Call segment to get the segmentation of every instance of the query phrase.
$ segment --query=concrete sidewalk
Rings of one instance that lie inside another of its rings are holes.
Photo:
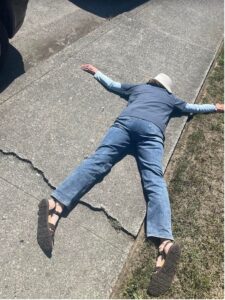
[[[0,198],[3,212],[0,223],[1,278],[0,289],[0,298],[109,298],[113,288],[128,256],[145,216],[145,204],[135,161],[132,157],[127,157],[115,166],[110,174],[90,191],[67,217],[61,220],[56,234],[54,251],[52,259],[45,258],[36,242],[37,205],[42,197],[47,197],[51,191],[67,174],[96,148],[104,133],[117,116],[126,103],[121,98],[109,93],[88,74],[81,71],[79,67],[82,63],[92,63],[115,80],[123,82],[143,82],[160,72],[164,72],[170,75],[175,83],[174,93],[188,102],[194,102],[223,37],[223,0],[181,1],[152,0],[132,11],[121,15],[101,26],[37,67],[29,70],[19,81],[19,85],[5,91],[1,96],[0,115],[1,119],[0,138],[0,163],[1,167],[0,182]],[[186,121],[185,117],[172,119],[167,129],[164,165],[166,167]]]

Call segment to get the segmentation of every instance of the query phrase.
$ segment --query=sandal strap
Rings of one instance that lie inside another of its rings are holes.
[[[62,214],[57,211],[55,209],[52,213],[52,216],[54,214],[60,217],[61,215]]]
[[[174,244],[173,243],[173,241],[169,240],[164,244],[164,248],[163,249],[165,249],[166,246],[170,243]],[[164,251],[165,250],[163,250],[163,251]]]
[[[164,261],[164,263],[163,262],[162,266],[156,266],[154,270],[155,273],[158,273],[162,268],[164,264],[167,256],[167,253],[166,255],[164,248],[165,250],[165,248],[169,243],[173,243],[172,241],[168,240],[164,245],[164,246],[162,250],[158,250],[157,258],[158,260],[159,256],[162,256],[162,258]]]
[[[164,245],[163,250],[160,251],[159,249],[158,252],[157,257],[160,256],[164,257],[162,258],[165,259],[167,254],[166,255],[164,248],[165,250],[165,247],[170,243],[174,243],[172,241],[168,240]]]
[[[55,232],[56,227],[57,226],[51,223],[48,223],[48,228],[49,226],[50,231]]]

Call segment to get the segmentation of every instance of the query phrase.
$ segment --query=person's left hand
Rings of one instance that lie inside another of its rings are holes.
[[[217,103],[216,105],[215,105],[217,110],[215,111],[219,113],[224,113],[224,104]]]

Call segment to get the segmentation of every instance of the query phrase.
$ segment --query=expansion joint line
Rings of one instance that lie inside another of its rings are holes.
[[[118,220],[114,218],[107,212],[105,208],[101,207],[100,208],[92,206],[92,205],[86,202],[80,200],[78,203],[92,210],[92,211],[101,212],[105,215],[112,227],[117,231],[121,231],[123,232],[134,239],[137,237],[131,233],[122,226]],[[0,149],[0,153],[5,156],[11,156],[21,161],[30,165],[30,167],[40,175],[45,183],[53,190],[57,187],[53,186],[45,175],[44,172],[35,166],[34,165],[29,159],[24,158],[20,156],[16,153],[11,151],[6,151],[2,149]]]

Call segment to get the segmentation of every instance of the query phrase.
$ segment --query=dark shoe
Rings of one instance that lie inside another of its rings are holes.
[[[164,250],[160,252],[159,253],[165,260],[165,261],[162,267],[157,267],[155,272],[152,276],[147,292],[150,295],[154,296],[158,296],[165,293],[170,287],[172,283],[180,257],[181,253],[181,250],[179,245],[175,243],[170,247],[170,248],[167,254],[166,254]],[[166,245],[171,242],[167,242],[164,246],[164,249]]]
[[[54,211],[54,209],[50,210],[49,209],[49,205],[48,200],[44,199],[39,203],[38,219],[37,238],[38,243],[40,247],[46,255],[46,256],[51,257],[54,241],[55,225],[48,223],[49,214],[50,216]]]

